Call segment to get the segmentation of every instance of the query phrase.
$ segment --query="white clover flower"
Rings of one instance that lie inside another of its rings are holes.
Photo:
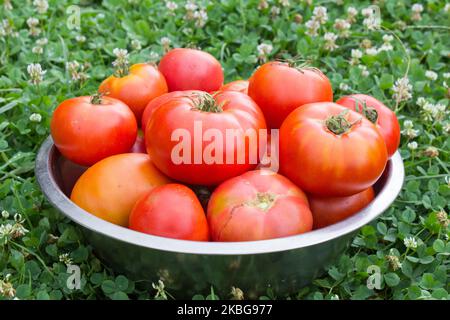
[[[43,48],[40,46],[36,46],[32,48],[32,52],[35,54],[38,54],[39,55],[43,53]]]
[[[268,2],[265,0],[260,0],[258,4],[258,10],[263,10],[268,8],[269,6]]]
[[[289,0],[279,0],[280,5],[284,7],[289,7],[290,5],[290,4]]]
[[[34,36],[38,36],[41,32],[40,28],[38,28],[39,22],[39,21],[37,18],[31,17],[27,19],[27,24],[29,28],[29,31],[30,35]]]
[[[47,12],[49,6],[47,1],[45,0],[34,0],[33,3],[33,4],[36,8],[38,12],[38,13],[43,14]]]
[[[408,143],[407,146],[410,150],[416,150],[418,147],[418,143],[415,141]]]
[[[412,86],[409,81],[408,77],[405,77],[407,76],[397,79],[393,87],[394,95],[393,93],[393,98],[398,102],[405,101],[411,99],[412,97],[411,90],[412,92]]]
[[[82,82],[88,79],[90,77],[84,72],[85,70],[85,66],[80,64],[78,61],[70,61],[72,62],[68,62],[67,61],[66,68],[71,76],[71,80],[75,82],[78,81]]]
[[[83,35],[77,35],[75,38],[77,42],[82,43],[84,43],[86,41],[86,37]]]
[[[334,51],[337,47],[338,49],[338,45],[336,45],[335,41],[337,40],[338,36],[335,34],[331,32],[327,32],[324,36],[325,41],[326,41],[324,46],[325,50],[332,51]]]
[[[67,265],[69,265],[73,263],[73,260],[69,257],[69,253],[65,253],[60,255],[59,256],[59,261]]]
[[[168,51],[170,47],[171,41],[168,37],[162,37],[160,40],[160,42],[165,52],[167,52]]]
[[[450,78],[450,73],[443,73],[443,78],[446,79]]]
[[[371,74],[370,73],[365,65],[358,65],[358,66],[361,70],[361,75],[365,77],[367,77]]]
[[[257,46],[258,58],[263,61],[265,61],[266,60],[268,55],[272,52],[273,48],[274,47],[270,44],[262,43]]]
[[[372,48],[367,48],[365,51],[366,54],[370,56],[374,56],[378,54],[379,52],[379,50],[375,47],[370,47]]]
[[[389,34],[384,34],[382,38],[384,42],[390,42],[392,41],[394,37],[393,36]]]
[[[358,14],[358,10],[356,8],[352,7],[348,7],[347,12],[348,15],[354,17]]]
[[[9,298],[13,298],[13,300],[16,300],[15,293],[16,295],[16,291],[13,286],[9,279],[11,275],[9,274],[8,274],[3,278],[5,279],[0,279],[0,295]]]
[[[41,122],[42,118],[43,117],[39,114],[37,113],[32,113],[29,118],[29,119],[31,122],[35,122],[37,123]]]
[[[30,79],[31,83],[36,85],[42,82],[43,80],[43,76],[45,75],[46,71],[47,70],[43,70],[40,64],[38,63],[34,64],[29,64],[27,67],[27,71],[30,77]]]
[[[361,50],[357,49],[352,49],[351,52],[351,57],[356,59],[360,59],[361,58],[363,54]]]
[[[193,11],[197,10],[198,6],[193,2],[192,1],[188,1],[185,6],[185,9],[188,11]]]
[[[416,249],[417,247],[417,242],[415,238],[411,236],[412,237],[406,237],[404,240],[404,245],[408,248],[412,249]]]
[[[9,11],[13,9],[13,7],[11,3],[11,0],[4,0],[3,5],[4,9],[7,11]]]
[[[425,72],[426,79],[427,78],[432,81],[433,81],[437,80],[438,76],[438,74],[436,72],[429,70]]]
[[[314,37],[318,35],[318,31],[320,27],[320,23],[316,20],[312,19],[305,23],[305,25],[307,28],[306,34],[312,37]]]
[[[201,10],[194,12],[194,19],[196,20],[195,25],[195,26],[200,28],[204,27],[208,19],[208,16],[206,10],[202,9]]]
[[[349,89],[349,88],[348,84],[341,82],[339,86],[339,89],[342,91],[348,91]]]
[[[416,101],[416,103],[419,107],[423,107],[427,102],[425,98],[423,97],[419,97]]]
[[[412,121],[410,120],[405,120],[403,124],[403,127],[406,129],[412,129],[414,126]]]
[[[4,219],[8,219],[10,215],[8,211],[6,210],[2,210],[1,215]]]
[[[113,51],[114,56],[115,55],[116,59],[112,63],[116,70],[116,72],[119,76],[123,76],[127,71],[129,62],[129,57],[128,50],[126,49],[117,48],[113,49]]]
[[[334,28],[339,31],[339,36],[345,38],[349,36],[349,29],[351,28],[351,24],[346,20],[342,19],[336,19],[334,24]]]
[[[46,38],[43,38],[36,40],[36,44],[39,46],[44,46],[48,44],[48,39]]]
[[[444,12],[449,13],[450,11],[450,3],[447,3],[444,8]]]
[[[328,18],[327,12],[327,8],[322,6],[318,6],[314,8],[313,13],[313,19],[317,21],[321,24],[323,24],[327,22]]]
[[[167,1],[166,3],[166,7],[168,10],[173,12],[174,11],[178,8],[178,7],[177,3],[176,3],[172,1]]]
[[[141,50],[142,46],[141,42],[137,39],[133,39],[131,42],[131,46],[133,50]]]
[[[149,59],[150,61],[154,61],[155,62],[159,60],[159,54],[157,52],[151,51],[149,55]]]
[[[423,5],[418,3],[414,3],[416,4],[413,4],[411,9],[412,9],[413,12],[418,13],[422,12],[424,9],[423,10]]]
[[[365,18],[363,21],[363,25],[369,30],[376,30],[380,28],[380,20],[378,17],[374,16],[372,16]]]

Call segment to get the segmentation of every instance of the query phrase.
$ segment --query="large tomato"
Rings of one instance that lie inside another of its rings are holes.
[[[398,148],[400,141],[400,128],[398,120],[394,112],[378,100],[370,96],[362,94],[353,94],[355,95],[346,96],[339,99],[336,103],[341,105],[354,111],[356,111],[362,114],[377,126],[385,141],[387,148],[389,158],[395,153]]]
[[[193,94],[197,93],[201,93],[203,91],[193,90],[188,90],[184,91],[175,91],[164,94],[150,101],[147,106],[146,106],[142,116],[141,127],[144,132],[147,124],[151,116],[156,108],[173,98],[186,96],[190,96]]]
[[[166,80],[170,91],[189,90],[199,90],[209,92],[217,91],[223,83],[224,77],[223,71],[219,62],[210,54],[206,52],[198,50],[185,48],[176,48],[164,55],[159,64],[159,68]]]
[[[211,197],[208,205],[207,216],[210,228],[211,237],[213,241],[248,241],[269,239],[299,234],[312,230],[313,220],[306,196],[301,190],[285,177],[270,171],[262,170],[254,170],[226,181],[217,187]]]
[[[135,117],[129,108],[122,102],[113,98],[96,95],[92,97],[85,96],[69,99],[62,102],[55,110],[53,114],[50,127],[53,140],[57,148],[65,157],[78,164],[88,166],[93,164],[102,159],[112,155],[121,153],[128,152],[136,140],[137,132],[137,125]]]
[[[304,104],[316,102],[329,102],[333,101],[333,94],[331,84],[329,80],[322,72],[317,69],[309,68],[297,68],[281,62],[270,62],[263,65],[257,69],[250,79],[248,90],[248,94],[258,105],[262,110],[265,116],[269,128],[279,128],[286,117],[296,108]]]
[[[243,173],[256,167],[259,157],[259,149],[265,146],[266,141],[259,140],[259,130],[266,128],[265,122],[262,112],[250,97],[238,92],[229,91],[217,93],[214,97],[206,93],[199,96],[175,98],[165,103],[155,110],[146,128],[145,137],[148,152],[156,166],[164,173],[172,178],[189,184],[210,185],[216,185],[225,180]]]
[[[122,77],[118,77],[112,75],[103,81],[99,87],[99,91],[104,93],[109,96],[116,98],[126,103],[135,114],[137,121],[140,121],[144,109],[151,100],[163,94],[168,92],[166,81],[161,72],[153,65],[144,63],[140,63],[130,66],[128,75]]]
[[[325,196],[345,196],[359,193],[374,184],[381,175],[387,162],[387,151],[383,138],[373,123],[357,113],[334,103],[311,103],[298,108],[289,115],[283,123],[280,130],[280,168],[281,172],[308,193]]]
[[[129,219],[129,228],[134,230],[153,235],[164,237],[186,240],[201,241],[209,241],[208,225],[205,214],[201,204],[192,190],[185,186],[180,184],[167,184],[155,188],[136,202]]]
[[[71,200],[80,207],[90,213],[96,216],[112,223],[123,226],[127,226],[130,212],[138,199],[155,187],[165,184],[171,181],[155,168],[147,154],[133,153],[127,153],[109,157],[97,163],[91,167],[79,178],[74,187],[71,194]]]
[[[309,199],[310,207],[313,215],[314,229],[322,228],[333,224],[343,220],[353,215],[368,205],[374,198],[374,192],[372,187],[371,187],[363,191],[354,195],[342,197],[328,197],[310,196]]]
[[[244,94],[248,94],[248,90],[249,82],[248,80],[236,80],[223,85],[220,89],[220,91],[236,91],[244,93]]]

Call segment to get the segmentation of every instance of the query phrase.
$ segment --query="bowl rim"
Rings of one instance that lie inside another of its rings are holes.
[[[42,191],[50,203],[71,220],[89,230],[107,237],[136,246],[157,250],[188,254],[217,255],[242,255],[271,253],[308,247],[335,239],[357,230],[382,214],[396,198],[402,187],[404,179],[404,168],[402,159],[398,151],[391,157],[389,169],[385,178],[385,184],[370,204],[356,214],[342,221],[324,228],[311,231],[303,234],[274,239],[242,242],[200,242],[167,238],[145,234],[120,226],[111,223],[97,217],[80,208],[67,197],[58,186],[53,175],[51,161],[56,148],[50,135],[42,144],[36,157],[35,174]]]

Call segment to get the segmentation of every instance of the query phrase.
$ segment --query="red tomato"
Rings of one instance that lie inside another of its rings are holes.
[[[116,99],[96,95],[92,97],[85,96],[73,98],[63,101],[54,111],[51,122],[51,133],[54,143],[63,156],[80,165],[89,166],[108,156],[121,153],[128,152],[135,141],[137,134],[137,125],[135,117],[129,108],[122,102]]]
[[[387,148],[389,158],[395,153],[398,148],[400,141],[400,128],[398,120],[394,112],[378,100],[370,96],[362,94],[353,94],[355,95],[346,96],[339,99],[336,103],[341,105],[354,111],[356,111],[362,114],[368,119],[375,124],[382,135],[385,141]]]
[[[159,64],[159,69],[165,77],[168,85],[169,91],[190,90],[199,90],[208,92],[212,92],[218,90],[222,86],[224,78],[222,67],[219,62],[213,56],[206,52],[198,50],[185,48],[176,48],[164,55]]]
[[[261,141],[260,147],[259,130],[266,129],[265,121],[261,111],[251,98],[239,92],[225,91],[212,96],[206,93],[199,97],[193,98],[175,98],[157,108],[154,112],[146,128],[145,137],[148,153],[157,167],[164,173],[174,179],[185,183],[199,185],[216,185],[225,180],[243,173],[256,167],[259,159],[259,148],[265,146],[266,141]],[[255,133],[255,139],[247,139],[247,130]]]
[[[138,201],[134,207],[130,216],[129,223],[129,228],[141,232],[158,236],[185,240],[202,241],[209,241],[208,225],[205,214],[201,204],[192,190],[185,186],[180,184],[168,184],[155,188]]]
[[[343,197],[326,197],[310,196],[309,199],[310,207],[313,215],[314,229],[322,228],[334,224],[351,216],[367,206],[374,198],[374,192],[372,187],[354,195]]]
[[[286,63],[276,62],[270,62],[263,65],[257,69],[250,79],[248,91],[249,96],[255,101],[262,110],[265,116],[269,128],[279,128],[284,120],[292,111],[298,107],[308,103],[319,102],[333,102],[333,94],[331,84],[328,78],[318,69],[306,68],[301,69],[293,67]]]
[[[170,180],[157,170],[153,165],[148,154],[132,153],[127,153],[106,158],[87,169],[75,184],[71,194],[71,200],[80,207],[90,213],[96,216],[112,223],[123,226],[127,226],[130,212],[138,199],[155,187],[171,182]]]
[[[223,85],[219,90],[222,91],[237,91],[246,94],[248,94],[248,91],[249,81],[245,80],[236,80]]]
[[[346,196],[358,193],[372,186],[382,174],[387,161],[387,150],[382,136],[372,123],[359,114],[334,103],[311,103],[298,108],[289,115],[283,123],[280,130],[280,169],[283,174],[308,193],[324,196]]]
[[[151,100],[163,94],[168,92],[166,81],[161,73],[154,65],[143,63],[132,65],[129,69],[129,74],[122,77],[118,77],[112,75],[103,81],[99,88],[99,92],[103,92],[109,96],[116,98],[126,103],[135,114],[137,121],[140,121],[144,109]]]
[[[262,170],[254,170],[226,181],[217,187],[213,193],[208,205],[207,216],[210,228],[211,237],[213,241],[249,241],[270,239],[295,235],[310,231],[313,225],[313,220],[306,196],[301,190],[285,177],[270,171]]]
[[[161,105],[174,98],[186,96],[190,96],[193,94],[197,93],[201,93],[203,91],[193,90],[189,90],[185,91],[175,91],[164,94],[150,101],[146,107],[144,111],[142,116],[141,127],[144,132],[147,124],[149,120],[155,109],[159,107]]]

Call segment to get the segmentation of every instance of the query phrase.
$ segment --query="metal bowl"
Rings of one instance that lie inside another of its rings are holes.
[[[225,243],[217,242],[198,242],[179,240],[143,234],[105,221],[85,211],[70,201],[69,196],[76,179],[87,169],[76,165],[61,157],[50,136],[40,148],[36,161],[36,175],[38,183],[49,202],[66,216],[79,225],[98,256],[116,271],[127,274],[130,278],[148,280],[155,283],[161,277],[169,291],[177,297],[190,297],[194,294],[209,291],[211,284],[222,297],[228,296],[232,286],[241,288],[247,298],[255,298],[267,292],[269,286],[279,295],[296,292],[300,288],[322,274],[325,267],[343,252],[350,240],[362,227],[383,213],[395,199],[402,187],[404,176],[403,162],[398,151],[389,161],[384,173],[375,186],[376,198],[365,208],[353,216],[337,224],[300,235],[269,240]]]

